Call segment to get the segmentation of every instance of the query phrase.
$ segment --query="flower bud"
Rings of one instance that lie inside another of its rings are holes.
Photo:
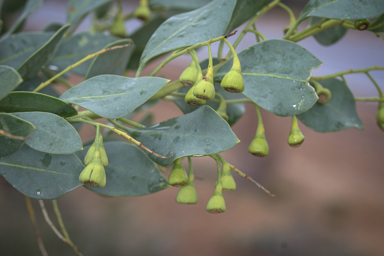
[[[224,163],[223,165],[223,169],[221,178],[222,188],[225,190],[235,190],[236,188],[236,184],[230,170],[230,167],[228,163]]]
[[[86,185],[94,187],[104,187],[106,184],[106,176],[104,167],[101,161],[100,156],[95,156],[92,162],[85,167],[81,173],[79,177],[79,180]],[[99,154],[96,151],[95,155]]]
[[[192,87],[196,81],[198,73],[198,69],[197,69],[195,64],[193,60],[192,60],[191,64],[183,71],[179,78],[179,79],[183,85],[188,87]]]
[[[240,93],[244,91],[244,81],[240,69],[232,68],[231,69],[224,77],[221,82],[221,87],[227,91],[229,92],[236,93]]]
[[[125,37],[126,33],[125,22],[123,15],[124,14],[118,14],[114,22],[111,26],[110,29],[110,33],[115,36],[121,37]]]
[[[198,98],[195,96],[194,96],[193,92],[195,88],[195,86],[191,87],[185,96],[185,102],[189,104],[189,105],[196,106],[204,105],[206,102],[206,100]]]
[[[84,165],[86,166],[92,162],[93,157],[95,153],[96,146],[95,143],[93,143],[88,150],[84,158]]]
[[[135,17],[143,21],[145,21],[149,20],[151,16],[151,12],[147,3],[146,4],[142,3],[140,3],[138,7],[135,10],[132,15],[132,17]]]
[[[176,197],[176,202],[182,204],[196,204],[198,200],[196,190],[194,186],[193,182],[189,182],[188,184],[180,188],[180,189]]]
[[[317,102],[321,104],[324,104],[330,101],[332,96],[332,95],[329,89],[322,87],[316,90],[316,92],[319,98]]]
[[[108,164],[108,159],[106,153],[105,148],[103,144],[103,138],[100,134],[98,143],[99,145],[99,151],[98,149],[99,154],[97,155],[99,155],[104,166],[107,166]],[[96,142],[94,142],[88,150],[86,155],[84,158],[84,164],[87,165],[92,162],[93,159],[95,154],[96,148]]]
[[[377,122],[380,128],[384,131],[384,102],[380,102],[379,104],[378,111],[376,116]]]
[[[356,20],[354,24],[355,29],[360,30],[364,30],[368,29],[370,25],[370,21],[367,19],[363,19],[359,20]]]
[[[215,89],[213,84],[212,81],[208,81],[211,79],[204,78],[194,86],[193,95],[197,97],[198,98],[206,100],[212,100],[215,96]]]
[[[296,116],[292,116],[292,124],[289,137],[288,140],[288,144],[292,147],[298,147],[303,143],[305,138],[300,129],[298,125]]]
[[[269,153],[269,147],[264,133],[260,134],[256,134],[255,138],[252,141],[248,148],[248,152],[254,155],[254,156],[263,157],[267,156]]]
[[[226,211],[226,207],[222,191],[222,185],[220,181],[216,186],[215,191],[213,195],[209,200],[206,207],[206,211],[210,213],[222,213]]]
[[[106,153],[105,148],[103,144],[103,138],[100,133],[99,140],[99,149],[101,160],[104,166],[107,166],[108,164],[108,158]]]
[[[183,186],[187,184],[188,182],[188,177],[184,167],[182,164],[180,157],[179,159],[176,159],[172,170],[168,178],[168,184],[172,186]]]
[[[224,119],[226,121],[230,120],[229,119],[229,118],[226,112],[226,109],[224,108],[219,107],[216,111],[218,115]]]

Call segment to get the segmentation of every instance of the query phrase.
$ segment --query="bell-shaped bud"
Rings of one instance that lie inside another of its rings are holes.
[[[230,170],[230,166],[228,163],[224,163],[223,165],[223,169],[221,179],[222,186],[223,190],[235,190],[236,188],[236,184]]]
[[[182,164],[181,159],[176,159],[172,170],[168,178],[168,184],[172,186],[183,186],[187,184],[188,182],[188,177],[184,167]]]
[[[330,101],[332,96],[332,95],[329,89],[322,87],[318,88],[316,88],[316,92],[318,96],[319,97],[317,102],[321,104],[324,104]]]
[[[368,29],[371,23],[370,22],[368,19],[359,19],[361,20],[356,20],[354,24],[355,29],[360,30],[364,30]]]
[[[198,98],[206,100],[212,100],[215,96],[215,89],[211,79],[204,78],[194,86],[193,95],[197,97]]]
[[[146,1],[141,1],[139,5],[135,10],[132,15],[132,17],[135,17],[143,21],[145,21],[149,20],[151,16],[151,12],[148,5],[147,1],[145,0]]]
[[[379,104],[378,111],[376,115],[376,119],[378,124],[380,128],[384,131],[384,103],[382,100]]]
[[[255,156],[262,157],[264,157],[268,155],[269,153],[269,146],[268,144],[264,133],[260,134],[256,134],[255,138],[253,139],[248,148],[248,152]]]
[[[185,102],[189,104],[189,105],[196,106],[204,105],[206,102],[206,100],[198,98],[193,94],[193,92],[195,88],[195,86],[194,86],[192,87],[191,87],[185,96]]]
[[[104,167],[101,161],[100,156],[98,152],[96,152],[94,157],[91,163],[86,166],[81,173],[79,177],[79,180],[83,183],[89,186],[96,187],[104,187],[106,184],[106,176]]]
[[[184,86],[191,87],[193,86],[197,79],[198,73],[199,72],[194,61],[192,60],[191,64],[183,71],[179,78],[179,79]]]
[[[224,77],[221,82],[221,87],[225,90],[229,92],[236,93],[240,93],[244,91],[244,81],[241,72],[241,70],[235,68],[231,68],[231,69]]]
[[[104,145],[103,144],[103,138],[100,133],[98,144],[99,144],[99,149],[98,151],[102,162],[104,166],[107,166],[108,164],[108,160]],[[95,141],[88,150],[86,155],[84,159],[84,164],[87,165],[92,162],[94,156],[96,151],[96,141]]]
[[[99,148],[101,160],[104,166],[107,166],[108,164],[108,160],[104,145],[103,144],[103,138],[100,133],[99,140]]]
[[[288,138],[288,144],[292,147],[298,147],[303,143],[305,138],[300,129],[298,125],[297,119],[296,116],[292,116],[292,124],[289,137]]]
[[[180,189],[176,197],[176,202],[182,204],[196,204],[198,200],[197,194],[193,182],[189,182],[189,183],[182,187]]]
[[[216,186],[215,191],[213,195],[209,200],[207,204],[206,209],[207,212],[216,214],[217,213],[222,213],[226,211],[226,207],[225,202],[222,191],[222,186],[221,182],[217,182],[219,183]]]
[[[110,31],[111,35],[117,36],[120,37],[125,37],[126,33],[126,30],[124,17],[122,13],[118,14],[115,20],[112,25],[111,24]]]

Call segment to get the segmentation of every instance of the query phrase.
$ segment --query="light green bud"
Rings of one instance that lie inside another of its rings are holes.
[[[205,78],[206,79],[203,79],[194,86],[193,95],[197,97],[198,98],[206,100],[212,100],[215,96],[215,90],[214,86],[212,82]]]
[[[174,165],[170,174],[168,178],[168,184],[172,186],[183,186],[187,184],[188,182],[188,177],[184,167],[182,164],[181,159],[176,159]]]
[[[221,87],[225,90],[234,93],[240,93],[244,91],[244,81],[240,69],[232,68],[231,69],[224,77],[221,82]]]

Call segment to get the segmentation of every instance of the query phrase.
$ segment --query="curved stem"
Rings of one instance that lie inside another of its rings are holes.
[[[384,96],[383,92],[377,83],[369,73],[370,72],[365,72],[365,73],[374,85],[378,91],[379,95],[380,98],[384,98]]]
[[[223,53],[224,42],[222,41],[221,40],[219,45],[218,52],[218,60],[220,61],[222,59]]]
[[[71,241],[71,240],[67,231],[65,227],[62,219],[60,209],[59,211],[58,205],[56,199],[54,199],[53,201],[52,199],[53,208],[57,218],[59,225],[64,236],[67,240]]]
[[[329,20],[325,22],[322,25],[318,26],[315,25],[308,28],[288,38],[288,40],[295,42],[301,41],[302,40],[306,38],[321,32],[332,27],[343,24],[344,21],[342,20]]]
[[[313,79],[319,80],[324,80],[332,78],[334,78],[348,74],[361,73],[365,73],[369,71],[380,70],[384,70],[384,66],[382,67],[372,66],[372,67],[361,69],[357,69],[353,70],[351,69],[344,71],[335,73],[330,75],[324,76],[316,76],[310,77]]]
[[[24,196],[29,214],[31,219],[35,234],[38,245],[41,252],[43,256],[48,256],[48,254],[45,248],[42,240],[41,235],[38,228],[36,219],[32,204],[30,198],[26,196]]]
[[[243,31],[248,32],[254,33],[257,37],[257,42],[261,41],[259,39],[259,37],[261,37],[263,41],[267,40],[266,38],[263,34],[256,30],[250,29],[248,29]]]
[[[381,98],[373,97],[371,98],[355,98],[355,101],[368,102],[384,102],[384,98]]]
[[[294,14],[292,10],[286,5],[282,3],[278,3],[278,6],[282,8],[287,11],[290,17],[290,25],[294,24],[296,21],[295,15]]]
[[[116,119],[124,123],[132,126],[136,128],[141,128],[145,127],[145,126],[139,123],[123,118],[118,118]],[[108,119],[112,124],[112,121],[115,121],[112,119]]]

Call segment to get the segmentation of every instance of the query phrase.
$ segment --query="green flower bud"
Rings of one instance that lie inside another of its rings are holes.
[[[182,204],[196,204],[198,200],[196,190],[194,186],[193,182],[189,182],[188,184],[180,188],[180,189],[176,197],[176,202]]]
[[[221,178],[222,188],[225,190],[235,190],[236,188],[236,184],[230,170],[230,167],[228,163],[224,163],[223,165],[223,169]]]
[[[232,68],[231,69],[224,77],[221,82],[221,87],[227,91],[234,93],[240,93],[244,91],[244,81],[240,69]]]
[[[84,158],[84,163],[86,166],[91,163],[94,156],[96,147],[95,143],[94,142],[88,150]]]
[[[252,141],[248,148],[248,152],[254,155],[254,156],[263,157],[267,156],[269,153],[269,147],[264,133],[260,134],[256,134],[255,138]]]
[[[384,131],[384,102],[380,102],[379,104],[378,111],[376,116],[377,122],[380,128]]]
[[[145,21],[149,20],[151,16],[151,12],[149,8],[148,3],[143,3],[143,0],[135,10],[132,15],[132,17],[135,17],[143,21]]]
[[[125,22],[123,15],[124,14],[118,14],[114,22],[110,28],[110,33],[115,36],[121,37],[125,37],[126,33]]]
[[[86,185],[94,187],[104,187],[106,184],[106,176],[104,167],[101,161],[100,156],[96,156],[100,153],[96,152],[93,161],[84,168],[79,177],[79,180]]]
[[[215,191],[213,195],[208,202],[206,207],[206,211],[210,213],[222,213],[226,211],[226,207],[222,191],[222,185],[220,181],[219,184],[216,185]]]
[[[370,21],[367,19],[363,19],[359,20],[356,20],[354,24],[355,29],[360,30],[364,30],[368,29],[370,25]]]
[[[206,100],[212,100],[215,96],[215,89],[213,84],[211,80],[210,82],[210,79],[204,78],[194,86],[193,95],[197,97],[198,98]]]
[[[196,106],[204,105],[206,102],[206,100],[198,98],[195,96],[194,96],[193,92],[195,88],[195,86],[194,86],[190,88],[185,97],[185,102],[189,104],[189,105]]]
[[[192,60],[191,64],[183,71],[179,78],[179,79],[183,85],[188,87],[192,87],[196,81],[198,73],[198,69],[197,69],[195,64],[193,60]]]
[[[107,166],[108,164],[108,158],[106,153],[105,148],[103,144],[103,138],[100,133],[99,140],[99,148],[101,160],[104,166]]]
[[[176,159],[172,170],[168,178],[168,181],[169,185],[174,186],[183,186],[187,184],[188,182],[188,177],[184,167],[182,164],[181,159]]]
[[[229,119],[228,114],[227,116],[226,110],[225,108],[221,108],[219,107],[216,111],[218,115],[222,117],[225,121],[228,121]]]
[[[300,129],[298,125],[296,116],[292,116],[292,124],[289,137],[288,140],[288,144],[292,147],[298,147],[303,143],[305,138]]]
[[[319,98],[317,102],[321,104],[324,104],[330,101],[332,97],[332,95],[329,89],[322,87],[317,89],[316,92]]]

